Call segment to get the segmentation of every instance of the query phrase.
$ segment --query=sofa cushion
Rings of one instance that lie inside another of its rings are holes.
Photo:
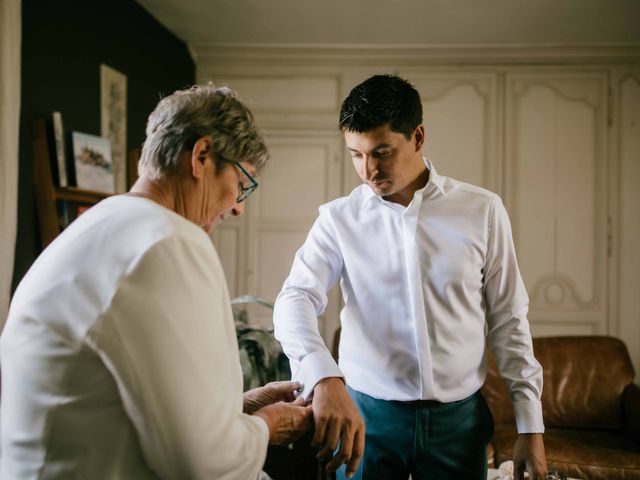
[[[608,430],[592,430],[547,428],[544,435],[544,440],[548,466],[564,471],[569,477],[588,479],[616,480],[640,479],[640,445],[632,442],[627,439],[620,433]],[[513,458],[513,447],[517,436],[513,425],[496,425],[492,442],[496,452],[496,465]]]

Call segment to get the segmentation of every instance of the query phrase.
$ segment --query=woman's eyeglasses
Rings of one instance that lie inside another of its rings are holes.
[[[241,181],[239,184],[240,192],[236,200],[236,203],[240,203],[246,200],[257,188],[259,184],[247,171],[239,162],[234,161],[230,163],[232,163],[239,169],[249,182],[248,185]]]

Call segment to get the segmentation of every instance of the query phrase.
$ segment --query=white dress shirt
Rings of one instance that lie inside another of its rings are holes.
[[[1,429],[3,480],[42,479],[257,479],[266,455],[269,428],[261,418],[243,414],[242,376],[232,314],[222,267],[208,235],[193,223],[151,201],[129,196],[116,196],[102,202],[78,218],[41,254],[16,290],[1,341],[2,383]]]
[[[540,398],[542,387],[542,369],[534,357],[527,315],[528,297],[518,269],[508,216],[499,196],[486,190],[438,174],[430,161],[424,160],[430,173],[427,185],[416,193],[407,207],[384,200],[363,183],[347,197],[340,198],[322,206],[303,246],[298,250],[290,273],[276,301],[274,316],[275,332],[291,362],[293,378],[304,384],[303,396],[309,397],[316,383],[325,377],[342,376],[353,389],[379,399],[407,401],[426,399],[448,402],[464,399],[481,388],[486,375],[486,343],[492,349],[501,373],[508,385],[514,406],[518,431],[522,433],[544,431]],[[338,368],[318,332],[317,318],[326,308],[327,293],[339,278],[344,302],[340,317],[342,327]]]

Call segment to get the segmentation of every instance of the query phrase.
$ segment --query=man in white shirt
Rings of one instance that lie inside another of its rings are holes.
[[[493,432],[493,418],[479,391],[485,379],[487,346],[491,349],[511,393],[519,435],[514,450],[517,478],[522,478],[525,468],[533,480],[546,478],[546,464],[542,435],[544,429],[541,405],[542,369],[534,357],[527,317],[528,299],[517,264],[508,215],[499,197],[489,191],[439,175],[421,153],[425,137],[419,93],[407,82],[393,75],[377,75],[356,86],[342,104],[339,123],[356,170],[364,183],[347,196],[321,206],[319,216],[295,258],[291,271],[277,300],[274,315],[276,334],[291,362],[294,379],[303,384],[303,397],[312,398],[316,430],[313,443],[322,447],[320,455],[336,454],[327,466],[330,471],[342,466],[337,477],[437,479],[486,478],[486,446]],[[328,290],[340,279],[343,298],[339,367],[318,334],[317,318],[325,310]]]

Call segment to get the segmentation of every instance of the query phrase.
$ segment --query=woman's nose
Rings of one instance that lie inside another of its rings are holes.
[[[237,217],[242,215],[244,212],[245,206],[244,202],[240,203],[236,203],[233,208],[232,206],[231,215],[232,215]]]

